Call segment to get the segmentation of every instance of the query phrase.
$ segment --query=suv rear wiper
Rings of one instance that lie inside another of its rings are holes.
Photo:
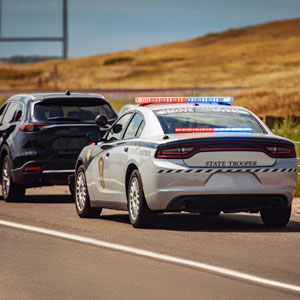
[[[80,118],[72,117],[62,117],[59,116],[55,117],[51,117],[46,120],[51,120],[66,121],[81,121],[81,119]]]

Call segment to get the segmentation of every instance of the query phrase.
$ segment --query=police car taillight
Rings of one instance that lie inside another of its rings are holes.
[[[182,154],[180,149],[179,147],[177,148],[162,148],[158,150],[157,151],[155,157],[158,158],[182,158]]]
[[[181,159],[185,157],[188,153],[192,152],[194,148],[192,147],[186,147],[180,148],[180,146],[173,147],[167,146],[168,147],[163,147],[157,150],[156,154],[155,155],[156,158],[176,159]]]
[[[134,101],[138,104],[146,105],[144,104],[152,104],[171,103],[194,103],[192,104],[200,103],[223,103],[228,104],[233,102],[233,97],[137,97]]]
[[[276,146],[270,147],[266,147],[266,149],[273,157],[280,158],[292,158],[296,157],[296,155],[295,148],[292,146],[288,144],[283,144],[278,147]]]
[[[156,158],[175,159],[187,159],[191,157],[197,153],[223,151],[232,151],[230,152],[243,151],[251,152],[253,151],[258,152],[262,152],[273,158],[295,158],[296,154],[294,146],[290,144],[286,143],[280,143],[278,146],[278,143],[261,142],[241,141],[232,141],[228,142],[224,141],[210,141],[212,142],[204,141],[191,142],[181,143],[181,147],[176,145],[172,145],[164,146],[158,149],[155,155]]]
[[[295,158],[296,156],[296,152],[294,147],[289,145],[280,145],[277,149],[277,158]]]

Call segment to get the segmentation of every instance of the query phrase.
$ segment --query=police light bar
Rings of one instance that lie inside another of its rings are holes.
[[[139,104],[143,104],[167,103],[185,103],[187,102],[187,98],[185,97],[137,97],[136,99],[135,97],[135,102]]]
[[[188,99],[187,97],[187,102],[190,103],[232,103],[233,101],[233,97],[189,97]]]
[[[232,103],[233,101],[233,97],[137,97],[134,101],[138,104],[150,104],[169,103]]]
[[[240,132],[249,133],[253,132],[253,128],[240,128],[230,127],[226,127],[224,128],[175,128],[175,133],[204,133],[223,132]]]

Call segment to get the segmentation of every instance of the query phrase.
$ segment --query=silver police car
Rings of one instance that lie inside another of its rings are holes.
[[[260,212],[263,223],[269,226],[284,226],[289,222],[292,203],[297,181],[297,161],[294,143],[289,140],[273,134],[260,119],[247,109],[231,105],[232,97],[141,97],[136,99],[137,105],[125,111],[99,140],[99,134],[92,133],[89,138],[92,144],[84,148],[77,159],[75,179],[75,203],[77,212],[80,217],[98,217],[103,208],[128,210],[130,222],[135,227],[153,227],[157,213],[183,211],[205,215],[217,215],[221,212],[227,213],[240,212]],[[105,130],[106,120],[102,118],[101,131]]]

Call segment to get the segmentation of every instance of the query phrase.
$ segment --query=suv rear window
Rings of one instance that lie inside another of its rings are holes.
[[[203,128],[203,129],[212,128],[251,128],[253,133],[263,133],[263,130],[254,117],[247,111],[237,108],[229,108],[191,107],[179,107],[177,108],[163,109],[154,111],[162,127],[165,134],[176,133],[176,129]]]
[[[96,116],[100,114],[105,115],[109,120],[114,119],[117,117],[110,105],[104,102],[94,101],[88,101],[91,99],[83,99],[86,101],[74,101],[71,104],[69,100],[67,104],[66,101],[61,101],[61,104],[57,103],[59,101],[46,101],[40,102],[35,104],[34,109],[34,118],[40,121],[52,120],[71,121],[94,121]]]

